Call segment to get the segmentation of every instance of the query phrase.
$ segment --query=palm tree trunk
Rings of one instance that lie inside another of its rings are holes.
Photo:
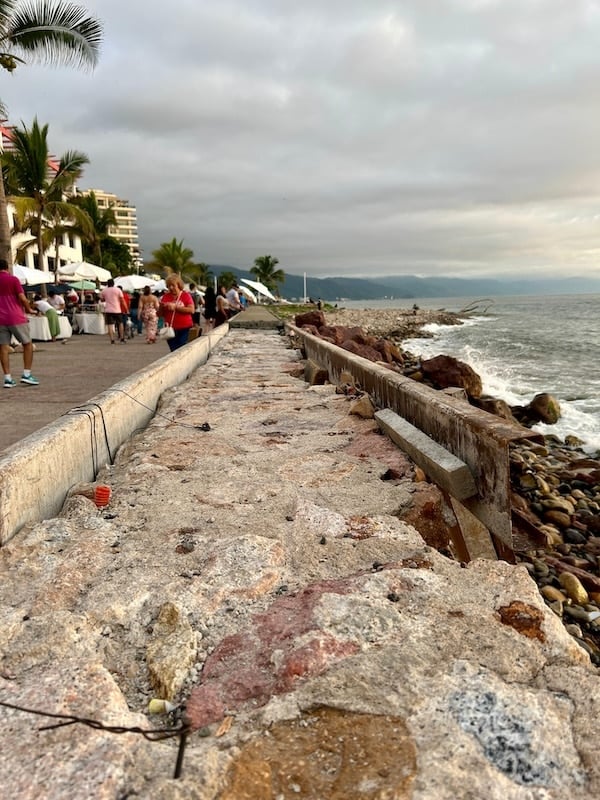
[[[42,228],[41,217],[38,222],[36,236],[38,251],[38,269],[44,272],[44,260],[43,233]]]
[[[8,215],[8,206],[5,191],[3,175],[0,170],[0,258],[5,259],[7,262],[12,272],[12,256],[11,236]]]
[[[58,274],[60,263],[59,252],[60,242],[60,238],[56,236],[55,243],[55,252],[54,275],[54,283],[57,284],[58,282]]]

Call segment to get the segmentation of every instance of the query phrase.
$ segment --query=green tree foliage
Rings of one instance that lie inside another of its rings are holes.
[[[102,24],[83,8],[71,2],[39,0],[0,0],[0,67],[11,72],[20,64],[35,62],[56,65],[73,65],[77,67],[94,67],[97,61],[102,40]],[[3,179],[0,179],[0,257],[12,263],[11,241]]]
[[[49,2],[45,0],[0,0],[0,67],[12,73],[18,65],[33,61],[58,65],[62,64],[80,67],[92,66],[96,64],[102,39],[102,27],[99,21],[87,14],[85,9],[71,2]]]
[[[170,242],[166,242],[161,244],[158,249],[152,252],[153,259],[151,263],[146,265],[147,271],[151,272],[155,271],[167,276],[172,273],[185,274],[187,270],[194,267],[193,256],[194,255],[192,250],[184,246],[183,239],[178,241],[174,237]]]
[[[262,283],[274,293],[278,293],[278,285],[285,281],[285,275],[284,271],[280,269],[276,269],[277,264],[279,263],[278,259],[269,255],[263,255],[254,259],[254,266],[250,269],[250,273],[254,275],[258,281]]]
[[[224,286],[227,290],[232,286],[237,283],[237,277],[232,271],[226,270],[219,274],[217,278],[219,286]]]
[[[194,282],[198,285],[205,286],[212,284],[213,280],[213,276],[207,264],[203,262],[193,264],[193,267],[187,269],[186,276],[187,280]]]
[[[111,226],[117,226],[117,221],[113,206],[103,208],[99,207],[95,193],[91,192],[85,195],[79,194],[72,198],[69,202],[86,213],[90,221],[90,225],[86,234],[82,234],[84,259],[100,266],[108,266],[104,263],[103,252],[107,239],[115,239],[109,233]]]
[[[133,267],[133,262],[130,250],[126,244],[110,236],[106,236],[103,240],[102,261],[102,266],[110,270],[113,275],[122,275],[130,273]]]
[[[77,220],[78,215],[72,206],[64,200],[65,194],[72,190],[74,183],[82,174],[84,165],[89,161],[86,155],[78,151],[69,151],[60,157],[57,170],[49,168],[50,154],[47,141],[48,125],[40,126],[35,118],[30,129],[23,125],[13,131],[13,149],[3,154],[6,187],[11,200],[15,204],[18,229],[30,230],[38,245],[38,268],[44,269],[44,254],[49,244],[44,235],[45,228],[55,227],[60,218]]]

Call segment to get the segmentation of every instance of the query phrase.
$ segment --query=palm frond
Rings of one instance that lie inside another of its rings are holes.
[[[29,0],[11,8],[9,3],[4,4],[9,8],[1,38],[17,51],[44,63],[74,65],[84,67],[93,67],[97,63],[103,31],[101,23],[93,17],[89,16],[85,9],[75,4],[58,0]]]

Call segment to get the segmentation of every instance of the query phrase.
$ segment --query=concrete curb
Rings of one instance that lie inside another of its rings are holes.
[[[6,544],[23,526],[57,515],[70,488],[77,483],[93,481],[99,469],[111,461],[119,447],[137,430],[145,427],[154,414],[161,394],[166,390],[182,383],[200,366],[206,362],[212,350],[229,331],[229,326],[225,324],[180,349],[171,353],[125,379],[31,435],[6,450],[0,460],[0,545]]]

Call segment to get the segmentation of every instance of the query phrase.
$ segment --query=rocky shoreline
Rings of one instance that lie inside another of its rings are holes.
[[[589,654],[593,663],[600,667],[600,453],[591,458],[581,450],[582,443],[573,436],[564,441],[552,435],[540,436],[540,443],[524,440],[512,446],[510,453],[513,525],[517,560],[524,564],[537,584],[546,603],[564,623],[567,630]],[[556,422],[561,412],[557,402],[550,394],[539,395],[526,407],[510,407],[500,400],[482,395],[480,377],[467,365],[442,355],[426,361],[402,347],[407,340],[428,335],[421,330],[424,325],[434,323],[445,325],[462,324],[461,314],[441,310],[406,309],[337,309],[327,312],[324,327],[312,326],[322,337],[364,357],[383,362],[392,369],[417,380],[426,382],[438,389],[459,385],[471,403],[485,410],[529,427],[537,421]],[[350,332],[351,341],[344,340],[343,327]]]

